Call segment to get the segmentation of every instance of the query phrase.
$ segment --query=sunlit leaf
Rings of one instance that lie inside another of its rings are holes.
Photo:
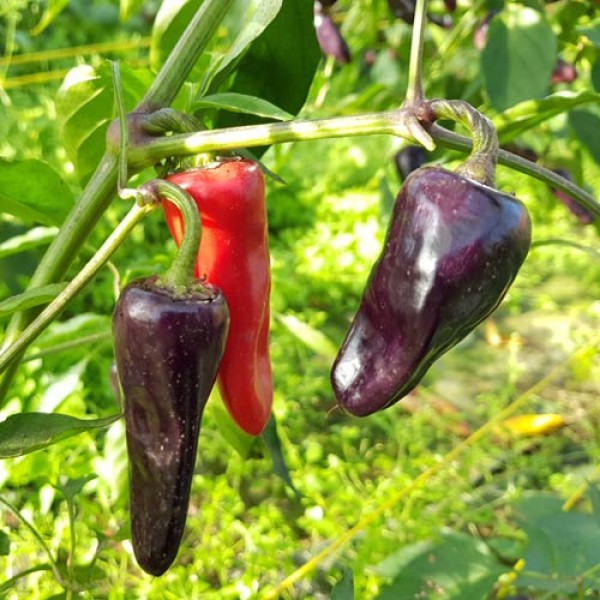
[[[0,213],[7,213],[27,222],[36,222],[48,225],[60,225],[72,206],[74,198],[70,189],[57,172],[44,162],[37,160],[8,161],[0,158]]]
[[[250,114],[283,121],[294,118],[292,115],[268,102],[256,97],[232,93],[225,93],[221,94],[216,94],[199,98],[193,103],[192,108],[194,110],[201,108],[217,108],[234,112]]]
[[[83,420],[63,414],[49,413],[21,413],[9,416],[5,421],[0,422],[0,458],[7,458],[19,456],[39,450],[81,433],[107,427],[122,416],[118,414],[104,418]]]
[[[58,294],[66,287],[67,283],[58,283],[29,289],[22,293],[11,297],[1,302],[0,303],[0,318],[5,317],[15,312],[41,305],[46,304],[55,299]]]
[[[481,63],[486,90],[492,104],[498,110],[503,110],[526,99],[542,97],[547,91],[557,56],[557,45],[555,35],[543,13],[517,3],[507,3],[502,12],[491,20],[487,36],[487,42],[481,57]]]

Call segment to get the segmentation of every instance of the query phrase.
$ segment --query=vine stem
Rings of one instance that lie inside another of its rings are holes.
[[[175,205],[181,212],[184,224],[184,232],[182,241],[177,254],[166,273],[159,277],[160,285],[170,288],[177,295],[186,293],[189,289],[192,282],[197,286],[204,287],[194,276],[195,265],[201,240],[201,219],[195,202],[190,194],[177,185],[161,179],[157,179],[143,185],[141,189],[149,191],[156,198],[164,198]]]
[[[593,196],[570,181],[548,169],[510,152],[500,149],[498,153],[498,163],[528,175],[565,192],[582,206],[594,214],[596,218],[600,218],[600,204]],[[429,130],[432,138],[442,146],[452,149],[467,152],[472,149],[473,143],[470,139],[447,130],[435,123]]]
[[[347,117],[337,117],[324,119],[302,120],[264,125],[252,125],[179,134],[157,138],[145,138],[139,146],[132,145],[129,150],[130,162],[137,167],[153,164],[167,156],[186,156],[219,150],[223,151],[296,141],[304,141],[352,136],[383,134],[395,135],[417,142],[432,151],[436,146],[430,135],[416,121],[413,110],[399,109],[391,111],[361,114]]]
[[[150,212],[157,207],[156,203],[149,204],[135,204],[109,236],[95,254],[56,298],[30,323],[16,340],[0,354],[0,373],[6,368],[62,311],[67,305],[97,273],[123,241],[131,230]]]
[[[350,117],[340,117],[312,120],[296,120],[290,123],[276,123],[265,125],[254,125],[174,135],[155,139],[150,138],[143,146],[129,148],[133,161],[144,163],[158,160],[167,156],[188,156],[218,150],[234,150],[240,147],[249,148],[274,143],[314,140],[355,135],[389,134],[415,140],[429,150],[435,148],[436,142],[445,147],[465,152],[471,152],[474,144],[469,138],[453,133],[434,123],[426,132],[415,118],[412,109],[399,109],[394,111],[378,113],[367,113]],[[581,205],[600,218],[600,203],[590,194],[576,185],[548,169],[514,154],[500,149],[498,153],[498,162],[542,181],[567,193]]]
[[[358,522],[275,587],[261,596],[261,600],[273,600],[280,596],[283,592],[290,589],[292,585],[312,571],[322,562],[348,543],[361,531],[381,518],[385,513],[411,494],[425,485],[429,479],[438,474],[444,468],[450,465],[475,444],[491,432],[504,420],[525,404],[531,397],[537,395],[564,371],[564,369],[575,362],[592,349],[597,349],[600,342],[600,337],[596,337],[590,344],[580,348],[565,360],[554,367],[543,377],[522,393],[512,402],[457,445],[441,459],[420,474],[408,484],[368,514],[362,518]]]
[[[419,104],[424,98],[422,84],[422,66],[424,39],[427,16],[427,0],[417,0],[416,3],[412,34],[408,76],[408,82],[404,105],[409,106]]]

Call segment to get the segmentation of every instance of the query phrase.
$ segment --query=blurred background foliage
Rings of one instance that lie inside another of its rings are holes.
[[[401,183],[393,160],[404,140],[375,136],[272,146],[262,161],[286,182],[267,182],[273,277],[271,348],[276,389],[274,406],[279,435],[294,490],[277,477],[263,441],[232,446],[224,432],[218,397],[213,399],[203,422],[186,534],[175,566],[159,580],[143,574],[133,560],[128,531],[125,441],[120,420],[103,432],[79,435],[40,452],[0,462],[0,591],[6,598],[250,598],[277,584],[375,510],[380,516],[363,525],[342,550],[321,560],[282,597],[322,599],[347,588],[351,572],[357,598],[534,598],[592,598],[600,594],[599,478],[600,444],[600,366],[597,353],[600,324],[600,267],[597,223],[585,225],[543,183],[500,166],[496,186],[523,199],[532,214],[535,245],[498,313],[434,365],[419,388],[400,404],[366,419],[349,418],[334,407],[328,371],[381,246],[390,209]],[[42,159],[59,172],[77,192],[80,182],[62,136],[56,98],[66,70],[81,64],[101,69],[108,57],[145,70],[148,63],[148,41],[159,2],[4,0],[0,12],[0,156],[3,160]],[[141,224],[94,281],[36,343],[15,380],[1,417],[21,411],[56,411],[82,417],[108,416],[119,408],[108,377],[112,362],[110,316],[119,287],[135,276],[162,270],[174,255],[175,247],[158,212]],[[570,83],[548,83],[543,92],[596,90],[596,37],[600,15],[593,2],[459,2],[450,28],[427,27],[424,82],[427,97],[465,98],[493,118],[502,109],[490,94],[490,60],[473,40],[492,10],[505,17],[513,8],[542,11],[556,42],[556,55],[576,66],[577,78]],[[323,57],[302,117],[319,117],[396,108],[401,103],[406,82],[411,26],[393,15],[386,0],[339,0],[332,14],[353,55],[348,65]],[[543,166],[567,169],[577,183],[598,196],[600,173],[596,149],[566,113],[546,121],[512,141],[514,151],[533,151]],[[2,242],[29,231],[29,224],[5,215],[0,223],[0,299],[23,290],[54,229],[39,230],[28,251],[2,254]],[[534,384],[521,413],[555,415],[554,425],[536,429],[530,421],[492,429],[453,461],[444,462],[445,455]],[[87,253],[107,236],[127,207],[116,200],[88,241]],[[56,58],[17,62],[32,53],[106,43],[111,45]],[[427,161],[454,167],[462,155],[440,148],[427,155]],[[38,535],[44,540],[62,572],[53,574]],[[416,478],[441,462],[444,466],[419,486]],[[58,579],[77,581],[82,591],[65,592]],[[444,2],[431,0],[432,14],[447,14]],[[89,343],[69,350],[60,345],[89,337]],[[596,104],[585,106],[585,121],[598,113]],[[556,365],[564,365],[551,380],[543,380]],[[35,527],[37,536],[9,506]],[[389,503],[404,488],[405,498]]]

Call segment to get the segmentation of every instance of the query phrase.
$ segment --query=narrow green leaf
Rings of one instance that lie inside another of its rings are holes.
[[[5,317],[17,311],[24,310],[50,302],[66,287],[67,283],[62,282],[29,289],[22,293],[11,297],[1,302],[0,303],[0,318]]]
[[[16,588],[19,584],[20,580],[34,573],[42,571],[51,571],[53,567],[49,564],[40,564],[24,570],[20,572],[16,575],[5,581],[0,585],[0,594],[4,594]],[[2,598],[5,596],[0,596]]]
[[[558,115],[584,104],[600,102],[600,94],[589,90],[579,92],[561,91],[540,100],[526,100],[502,112],[493,119],[501,142],[505,143],[517,137],[526,131]]]
[[[60,225],[72,206],[74,198],[69,186],[62,180],[61,176],[47,164],[41,161],[32,159],[19,161],[10,161],[0,158],[0,212],[13,215],[24,221],[41,223],[45,225]]]
[[[0,458],[7,458],[19,456],[39,450],[84,432],[107,427],[121,417],[121,413],[104,418],[83,420],[63,414],[49,413],[21,413],[9,416],[5,421],[0,422]]]
[[[321,332],[292,315],[275,315],[276,319],[286,327],[290,333],[316,353],[326,359],[331,359],[337,354],[337,348],[331,340]]]
[[[557,53],[557,44],[555,35],[542,12],[514,3],[507,3],[501,13],[491,20],[487,36],[487,42],[481,56],[481,62],[486,91],[494,108],[500,111],[526,99],[542,97],[548,90],[551,74],[556,63]]]
[[[8,556],[10,553],[10,539],[8,535],[4,531],[0,530],[0,556]]]
[[[36,36],[43,32],[65,8],[68,4],[68,0],[48,0],[45,10],[40,20],[35,27],[30,30],[31,36]]]
[[[234,448],[242,458],[246,458],[249,454],[251,449],[256,441],[256,438],[246,433],[239,428],[232,419],[224,407],[220,398],[214,398],[208,402],[207,410],[209,410],[216,423],[219,430],[224,439]],[[218,395],[218,390],[214,389],[213,393],[214,397]]]
[[[200,108],[216,108],[226,110],[233,112],[251,114],[267,118],[284,121],[294,118],[291,114],[266,101],[256,97],[233,93],[222,93],[199,98],[193,104],[192,109],[196,110]]]
[[[301,495],[299,491],[293,483],[288,469],[280,439],[277,430],[276,417],[272,414],[261,436],[262,439],[270,454],[273,466],[273,470],[276,475],[281,478],[286,485],[292,489],[297,496]]]
[[[24,234],[13,237],[0,244],[0,258],[2,258],[48,244],[55,238],[58,229],[53,227],[34,227]]]

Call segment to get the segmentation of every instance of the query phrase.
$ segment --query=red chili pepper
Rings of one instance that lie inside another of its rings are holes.
[[[196,266],[196,277],[206,276],[209,281],[222,289],[230,310],[230,329],[217,380],[222,398],[232,417],[242,430],[255,436],[262,432],[270,416],[272,400],[272,379],[269,352],[269,313],[270,271],[264,178],[257,164],[248,160],[232,160],[169,175],[167,179],[189,192],[196,202],[202,219],[202,239]],[[168,227],[178,245],[183,236],[183,222],[178,209],[170,202],[163,202]]]

